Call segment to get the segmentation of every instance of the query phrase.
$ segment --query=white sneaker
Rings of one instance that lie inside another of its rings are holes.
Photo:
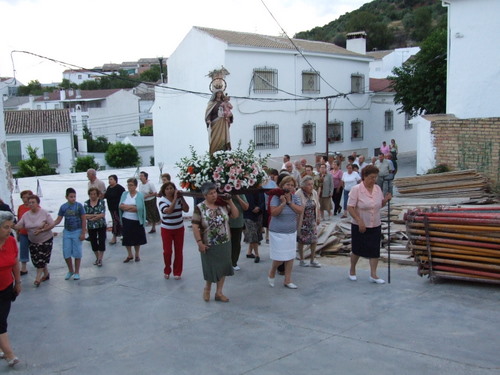
[[[321,268],[321,264],[315,261],[314,261],[310,263],[310,267]]]
[[[386,283],[384,282],[386,281],[380,278],[376,278],[378,279],[372,278],[370,275],[369,280],[373,283],[382,284]]]
[[[355,275],[351,275],[349,272],[349,276],[348,274],[350,280],[352,281],[356,281],[357,280],[357,276]]]
[[[296,289],[298,288],[297,285],[296,285],[293,283],[287,283],[289,284],[285,284],[284,286],[290,289]]]
[[[301,260],[299,264],[299,266],[304,267],[309,267],[309,264],[302,260]]]
[[[241,268],[238,266],[234,266],[233,269],[235,271],[239,271]]]
[[[268,282],[271,287],[274,287],[275,283],[275,279],[273,278],[268,277]]]

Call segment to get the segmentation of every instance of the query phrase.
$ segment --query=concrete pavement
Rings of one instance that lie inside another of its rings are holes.
[[[9,319],[9,334],[16,353],[22,362],[11,372],[23,374],[204,374],[439,374],[497,374],[500,369],[498,330],[500,326],[500,290],[497,286],[451,281],[433,283],[417,276],[415,267],[392,268],[392,284],[378,285],[368,282],[368,269],[359,269],[357,282],[349,281],[345,267],[325,266],[319,269],[294,267],[293,280],[300,288],[292,290],[283,287],[280,275],[273,289],[267,283],[267,271],[270,265],[268,244],[261,246],[262,263],[256,264],[242,254],[239,264],[242,269],[226,280],[225,293],[230,299],[230,303],[204,302],[202,298],[203,282],[200,261],[191,230],[187,228],[186,233],[184,273],[181,280],[164,280],[160,233],[148,234],[148,243],[142,250],[141,262],[124,264],[125,250],[120,245],[108,246],[102,269],[94,266],[89,242],[85,242],[80,281],[64,280],[66,269],[61,252],[61,236],[56,237],[50,269],[51,279],[37,288],[33,287],[34,271],[30,265],[28,276],[23,276],[23,293],[13,305]],[[386,265],[380,264],[380,276],[386,277]]]

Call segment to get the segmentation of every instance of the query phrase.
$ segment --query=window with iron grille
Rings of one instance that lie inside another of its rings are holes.
[[[405,113],[405,130],[409,130],[413,128],[413,124],[410,121],[411,118],[409,114]]]
[[[351,122],[351,140],[363,140],[363,122],[364,121],[357,119]]]
[[[315,145],[316,143],[316,124],[312,122],[308,121],[302,125],[302,144],[307,145]]]
[[[279,125],[275,124],[270,124],[266,122],[265,123],[254,126],[254,141],[256,149],[260,149],[277,148],[279,147]]]
[[[384,127],[385,131],[391,131],[394,129],[393,118],[393,111],[391,110],[386,110],[385,113],[385,122],[384,120],[385,125]]]
[[[364,75],[359,73],[354,73],[356,74],[351,74],[351,92],[354,93],[364,93]]]
[[[319,73],[314,71],[303,71],[302,74],[302,92],[305,93],[320,93],[320,86]]]
[[[274,93],[278,92],[278,71],[275,69],[263,68],[261,69],[254,69],[253,73],[254,91],[256,93]]]
[[[334,120],[334,122],[328,123],[328,142],[330,143],[339,142],[343,142],[343,127],[344,125],[342,121],[340,121]]]

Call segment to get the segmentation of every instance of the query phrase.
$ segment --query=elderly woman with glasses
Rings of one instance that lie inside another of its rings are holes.
[[[202,202],[195,206],[192,219],[192,226],[194,237],[197,243],[201,258],[204,278],[206,283],[203,294],[203,298],[207,303],[210,299],[211,284],[216,282],[215,300],[221,302],[229,302],[229,299],[223,293],[223,289],[225,278],[234,274],[231,256],[231,243],[229,223],[229,218],[233,219],[239,217],[239,212],[232,200],[230,195],[218,196],[215,183],[207,182],[202,185],[201,191],[205,199]]]

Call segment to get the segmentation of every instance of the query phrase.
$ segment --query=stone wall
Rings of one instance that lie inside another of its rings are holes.
[[[434,144],[436,152],[436,164],[446,164],[455,169],[461,170],[466,169],[475,169],[488,177],[491,181],[494,188],[500,189],[500,118],[496,117],[494,118],[470,119],[458,119],[454,118],[450,119],[432,121],[431,130],[434,137]]]

